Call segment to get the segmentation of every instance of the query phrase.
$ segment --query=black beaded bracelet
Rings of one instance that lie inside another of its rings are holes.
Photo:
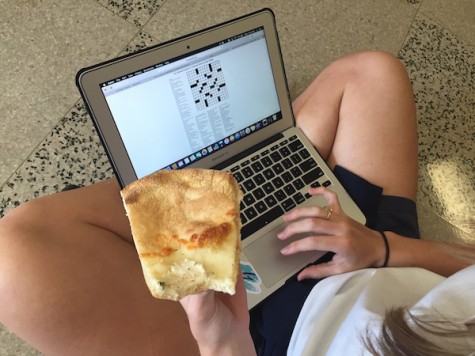
[[[381,235],[384,241],[385,245],[386,252],[384,262],[382,266],[383,267],[387,267],[390,255],[390,250],[389,243],[387,237],[383,231],[378,231]]]

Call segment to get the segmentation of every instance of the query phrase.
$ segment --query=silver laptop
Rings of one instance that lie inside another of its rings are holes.
[[[242,187],[244,199],[241,205],[242,241],[241,268],[245,278],[249,308],[253,307],[274,292],[303,268],[324,255],[324,251],[308,252],[289,257],[282,256],[279,251],[287,242],[280,241],[275,235],[285,227],[282,218],[284,213],[298,206],[325,205],[325,200],[307,194],[309,186],[324,186],[336,191],[345,213],[364,224],[365,218],[305,136],[295,125],[273,13],[268,8],[168,42],[136,53],[83,69],[77,74],[77,84],[103,143],[120,184],[124,186],[135,180],[160,169],[213,168],[232,172]]]

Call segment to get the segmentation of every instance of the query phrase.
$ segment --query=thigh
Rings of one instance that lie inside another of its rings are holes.
[[[17,334],[45,354],[112,354],[116,355],[147,354],[166,354],[189,355],[198,353],[196,345],[191,335],[185,315],[179,303],[153,299],[145,284],[137,254],[133,244],[128,223],[119,193],[119,187],[115,179],[91,186],[42,198],[20,207],[3,218],[0,223],[0,321]]]
[[[298,126],[303,130],[332,168],[337,164],[342,166],[372,183],[383,188],[383,194],[399,196],[415,200],[417,187],[417,148],[416,115],[412,89],[403,65],[392,55],[381,52],[363,52],[344,57],[330,64],[295,101],[293,106]]]

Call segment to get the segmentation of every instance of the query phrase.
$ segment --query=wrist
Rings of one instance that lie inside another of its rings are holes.
[[[382,240],[383,240],[384,246],[384,259],[382,265],[379,267],[387,267],[389,263],[390,253],[390,247],[387,236],[386,236],[385,232],[381,231],[378,231]]]
[[[256,354],[253,342],[251,337],[249,333],[246,335],[240,335],[242,336],[235,335],[231,338],[226,341],[213,345],[199,343],[200,356],[233,356],[244,355],[242,356],[254,355]]]
[[[390,252],[390,246],[388,238],[386,233],[381,231],[373,230],[373,260],[371,266],[375,268],[380,268],[389,266]]]

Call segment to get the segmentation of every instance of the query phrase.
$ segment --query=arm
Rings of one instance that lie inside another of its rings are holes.
[[[208,291],[195,295],[191,295],[184,298],[180,301],[188,317],[192,333],[199,346],[200,354],[204,356],[212,356],[216,355],[233,356],[243,355],[247,356],[256,354],[251,336],[249,332],[249,315],[247,307],[246,294],[242,277],[240,275],[238,281],[236,288],[236,294],[233,296],[222,293]]]
[[[330,262],[308,267],[300,273],[298,279],[313,278],[319,278],[369,267],[381,267],[385,258],[386,248],[380,233],[370,229],[346,216],[342,211],[335,192],[322,188],[310,189],[311,194],[323,195],[333,211],[330,219],[326,220],[327,212],[320,207],[315,207],[296,209],[288,213],[284,218],[290,224],[277,236],[284,240],[298,233],[311,233],[315,235],[306,237],[291,243],[281,251],[285,256],[303,251],[314,250],[331,251],[336,254]],[[420,267],[442,275],[448,276],[468,266],[475,261],[475,249],[451,244],[407,238],[391,232],[386,232],[390,249],[389,267]],[[471,261],[462,257],[463,253],[471,253]]]
[[[475,263],[475,250],[468,247],[453,243],[446,243],[431,241],[406,238],[391,232],[386,232],[391,251],[391,256],[389,262],[389,266],[394,267],[418,267],[423,268],[443,276],[449,276],[470,265]],[[472,262],[463,256],[467,256],[472,253]]]

